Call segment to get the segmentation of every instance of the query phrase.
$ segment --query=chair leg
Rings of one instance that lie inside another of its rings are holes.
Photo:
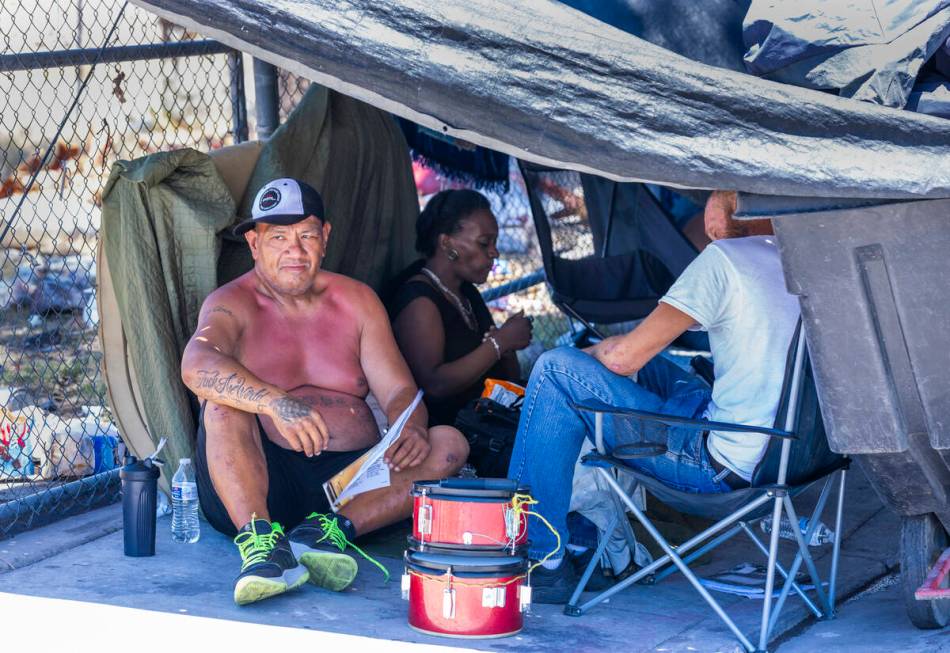
[[[626,516],[626,510],[624,506],[613,491],[608,488],[601,488],[600,475],[595,475],[595,483],[599,489],[602,489],[608,493],[615,507],[615,512],[619,515],[623,515],[619,525],[625,537],[631,555],[631,559],[634,559],[636,555],[636,546],[637,542],[635,533]],[[635,492],[638,485],[635,485],[633,491]]]
[[[610,522],[591,560],[588,564],[572,595],[564,609],[565,614],[571,616],[580,616],[581,613],[577,610],[577,603],[591,576],[597,564],[602,557],[613,531],[618,527],[620,517],[615,513]],[[625,512],[621,518],[626,519]]]
[[[830,605],[811,553],[800,530],[794,526],[798,524],[798,517],[790,498],[786,496],[784,499],[785,508],[790,522],[793,526],[792,531],[796,538],[799,549],[809,573],[815,586],[815,591],[820,602],[826,606]],[[814,522],[811,526],[815,526]]]
[[[809,526],[805,536],[810,538],[814,528],[816,527],[822,516],[830,494],[831,484],[833,480],[833,476],[829,476],[822,487],[819,498],[811,515]],[[773,630],[777,622],[777,619],[789,595],[790,585],[787,580],[776,603],[776,607],[769,626],[769,633]],[[797,575],[803,561],[804,560],[800,549],[796,554],[789,572],[790,578],[794,579]],[[822,598],[822,593],[816,590],[820,601]],[[793,523],[797,523],[797,516]]]
[[[772,526],[770,536],[766,582],[761,619],[758,650],[765,652],[770,632],[770,614],[772,606],[772,594],[774,590],[774,576],[777,559],[779,534],[782,506],[782,497],[775,496],[772,514]],[[795,572],[791,572],[793,577]]]
[[[829,605],[830,611],[828,617],[833,619],[835,615],[836,588],[837,576],[841,542],[842,536],[843,508],[846,483],[846,469],[841,469],[840,473],[835,522],[835,533],[833,545],[832,562],[829,583]]]
[[[757,510],[764,504],[773,499],[770,494],[763,494],[725,519],[719,521],[678,546],[677,551],[681,554],[685,554],[699,544],[726,528],[732,523],[740,520],[748,514]],[[670,560],[669,556],[664,555],[612,587],[599,594],[577,608],[578,613],[582,614],[592,607],[618,593],[667,564]],[[635,512],[635,516],[642,524],[646,519],[641,510],[639,517]],[[606,476],[606,470],[598,471]]]
[[[602,470],[607,481],[625,504],[664,551],[666,555],[679,569],[700,595],[715,612],[742,644],[747,651],[753,653],[755,650],[751,643],[698,579],[645,516],[639,508],[630,500],[611,476]]]
[[[709,551],[717,547],[730,539],[740,532],[741,528],[737,525],[712,540],[695,551],[683,557],[683,561],[688,565]],[[678,571],[674,565],[670,565],[656,575],[654,581],[658,582]]]
[[[792,580],[792,589],[799,595],[815,616],[821,618],[822,612],[804,592],[797,583]],[[740,527],[749,537],[760,551],[768,558],[769,551],[750,528],[746,522],[740,522]],[[787,581],[790,577],[781,564],[776,561],[776,568]]]

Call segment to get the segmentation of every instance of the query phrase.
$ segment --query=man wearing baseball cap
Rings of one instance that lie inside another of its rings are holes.
[[[337,513],[332,513],[321,485],[375,444],[381,436],[365,399],[371,391],[391,423],[411,403],[418,389],[393,339],[386,312],[373,290],[358,281],[321,269],[331,230],[320,193],[302,181],[283,177],[266,184],[255,196],[251,217],[234,227],[234,234],[244,234],[254,260],[254,269],[211,293],[202,306],[196,331],[186,347],[182,363],[182,379],[202,402],[197,439],[197,479],[201,506],[211,526],[234,537],[243,563],[234,588],[234,599],[240,605],[276,595],[309,581],[339,592],[356,578],[357,562],[345,552],[355,537],[408,517],[411,511],[410,486],[415,480],[453,476],[464,463],[469,449],[461,433],[450,427],[426,428],[427,414],[421,402],[384,458],[390,469],[391,485],[356,496]]]

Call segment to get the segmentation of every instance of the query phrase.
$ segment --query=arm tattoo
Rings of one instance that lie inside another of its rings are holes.
[[[212,308],[208,313],[222,313],[227,315],[233,318],[234,316],[233,312],[223,306],[218,305]]]
[[[278,417],[282,420],[290,421],[304,417],[310,414],[311,408],[309,404],[299,399],[292,397],[282,397],[273,401],[272,404]]]
[[[247,385],[245,378],[234,373],[224,377],[216,370],[198,370],[198,388],[211,390],[224,397],[236,400],[260,404],[268,394],[267,389],[260,389]]]

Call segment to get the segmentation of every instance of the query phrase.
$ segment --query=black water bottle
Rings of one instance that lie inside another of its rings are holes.
[[[157,482],[161,472],[158,467],[150,458],[140,461],[131,456],[128,462],[121,470],[120,474],[123,503],[124,555],[134,557],[153,556],[155,552]]]

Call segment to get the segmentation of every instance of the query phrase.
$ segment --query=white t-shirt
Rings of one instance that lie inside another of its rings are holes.
[[[708,246],[684,271],[661,301],[693,317],[708,333],[714,364],[715,381],[711,401],[704,415],[707,419],[746,425],[773,427],[785,371],[787,353],[799,314],[797,298],[787,292],[775,239],[771,236],[754,236],[716,241]],[[708,449],[715,460],[748,481],[756,465],[764,454],[768,438],[764,435],[712,431],[708,439]]]

